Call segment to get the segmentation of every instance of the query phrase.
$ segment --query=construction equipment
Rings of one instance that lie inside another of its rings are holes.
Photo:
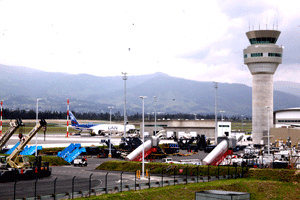
[[[5,170],[0,170],[0,181],[8,179],[8,181],[14,180],[17,179],[29,179],[39,177],[51,176],[51,170],[49,167],[49,163],[45,162],[43,164],[40,156],[39,156],[35,158],[35,162],[31,163],[29,163],[29,158],[26,156],[19,155],[19,154],[24,148],[28,143],[42,127],[46,125],[46,122],[43,118],[20,142],[20,143],[15,149],[6,159],[7,166]]]
[[[122,136],[121,141],[119,146],[120,150],[124,151],[131,152],[141,145],[142,144],[142,140],[141,142],[140,138],[136,137],[123,137]]]
[[[178,144],[172,143],[164,143],[163,146],[163,151],[167,154],[175,154],[179,153],[180,147],[179,149]]]
[[[24,125],[21,119],[16,119],[15,122],[10,122],[10,126],[8,130],[5,133],[0,140],[0,150],[2,150],[2,149],[7,142],[13,134],[17,131],[20,126],[24,126]]]
[[[6,169],[7,168],[6,157],[4,156],[0,156],[0,169]]]
[[[120,158],[121,154],[121,152],[115,148],[115,146],[111,143],[110,142],[109,138],[108,140],[101,140],[101,143],[104,143],[109,147],[111,146],[111,154],[112,158]],[[99,154],[96,156],[99,158],[108,158],[109,152],[109,148],[102,148],[101,147]]]
[[[196,137],[187,138],[183,138],[177,139],[176,137],[175,141],[177,142],[180,149],[185,150],[197,152],[199,150],[203,150],[208,145],[205,138],[205,135],[200,135],[202,136],[197,135]],[[195,141],[195,145],[194,143]]]

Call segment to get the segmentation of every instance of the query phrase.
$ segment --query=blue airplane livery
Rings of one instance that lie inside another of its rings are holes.
[[[79,134],[80,133],[84,130],[85,130],[89,131],[91,135],[99,134],[100,135],[105,135],[105,133],[109,133],[110,131],[113,133],[123,133],[124,131],[124,125],[118,124],[94,124],[90,123],[86,124],[80,124],[75,117],[71,111],[69,111],[69,115],[71,120],[72,129],[73,128],[77,130],[80,130]],[[135,126],[130,124],[127,124],[126,127],[126,132],[131,132],[135,130]]]

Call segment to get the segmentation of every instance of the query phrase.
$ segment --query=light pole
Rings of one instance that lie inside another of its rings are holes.
[[[223,125],[224,127],[223,122],[223,113],[226,111],[220,111],[220,112],[222,115],[221,119],[222,123],[222,136],[224,132],[223,131]]]
[[[141,99],[142,97],[142,130],[143,136],[142,140],[143,144],[142,159],[142,178],[144,178],[144,147],[145,149],[144,144],[144,101],[146,97],[147,99],[147,96],[140,96]]]
[[[109,149],[109,153],[108,157],[111,158],[112,157],[111,154],[111,127],[112,129],[111,124],[111,110],[115,107],[110,107],[112,106],[108,107],[110,110],[110,129],[109,127],[110,131],[110,136]]]
[[[215,144],[217,144],[217,93],[218,83],[216,82],[212,82],[214,83],[215,93]]]
[[[66,135],[67,139],[69,135],[69,99],[67,99],[67,137]]]
[[[3,100],[1,100],[1,113],[0,126],[0,137],[2,134],[2,114],[3,104]]]
[[[124,136],[126,139],[126,87],[127,73],[125,72],[120,72],[123,74],[124,86]]]
[[[243,130],[243,119],[244,115],[241,115],[242,119],[242,132]]]
[[[36,125],[38,122],[38,101],[42,99],[41,98],[37,98],[37,102],[36,111]],[[37,156],[37,138],[38,132],[36,135],[36,143],[35,156]]]
[[[155,104],[155,134],[154,134],[155,136],[157,132],[156,131],[156,96],[152,97],[154,98]]]
[[[267,110],[268,126],[267,129],[268,127],[268,155],[270,155],[270,142],[269,138],[270,140],[269,135],[269,110],[270,106],[266,106]]]

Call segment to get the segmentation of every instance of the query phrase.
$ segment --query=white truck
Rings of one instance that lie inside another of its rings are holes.
[[[179,161],[173,161],[172,158],[163,158],[162,161],[162,163],[178,164],[189,164],[198,165],[202,165],[201,161],[198,159],[181,160]]]
[[[173,159],[171,158],[163,158],[162,161],[162,163],[169,163],[173,164],[171,163],[177,164],[181,164],[181,162],[171,160]]]
[[[76,166],[87,166],[87,161],[86,157],[82,157],[81,156],[77,157],[75,160],[74,158],[73,165]]]

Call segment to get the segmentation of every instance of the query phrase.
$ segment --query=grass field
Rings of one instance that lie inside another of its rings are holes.
[[[46,132],[47,134],[58,133],[66,133],[67,129],[66,124],[66,120],[47,120],[47,127]],[[31,129],[35,126],[35,120],[22,120],[25,126],[18,129],[15,134],[19,134],[21,132],[26,134],[29,133]],[[3,123],[3,132],[7,132],[5,131],[8,130],[9,126],[9,121],[11,120],[4,120]],[[69,127],[69,132],[77,132],[77,130],[70,128]],[[38,132],[41,133],[43,132],[43,129],[42,129]]]
[[[46,133],[52,134],[53,133],[66,133],[66,120],[47,120],[47,129]],[[243,124],[243,128],[241,122],[232,122],[232,130],[238,130],[242,131],[243,130],[247,132],[251,132],[252,130],[252,122],[250,121],[244,121]],[[25,126],[22,130],[21,128],[16,132],[19,133],[19,130],[23,131],[24,133],[28,133],[35,125],[35,120],[23,120],[23,122],[25,125]],[[9,120],[4,120],[3,123],[3,132],[5,132],[9,127],[8,122],[9,124]],[[106,121],[95,121],[91,122],[96,124],[99,123],[109,123]],[[69,132],[77,132],[77,130],[70,128],[69,127]],[[87,121],[83,121],[80,123],[87,123]],[[39,131],[42,132],[42,131],[43,130]]]
[[[103,195],[89,198],[90,199],[128,199],[132,200],[139,199],[152,200],[161,199],[168,200],[183,199],[181,200],[190,199],[195,199],[195,192],[207,190],[219,190],[243,192],[247,192],[251,194],[251,199],[300,199],[300,170],[284,169],[244,169],[245,174],[243,175],[247,178],[239,179],[224,180],[201,183],[196,183],[185,185],[170,186],[159,188],[154,188],[137,191],[129,191],[120,193]],[[141,168],[141,164],[138,162],[114,161],[109,161],[101,164],[97,169],[106,170],[129,171],[134,171]],[[167,173],[166,168],[172,167],[176,167],[176,164],[156,163],[148,163],[145,165],[146,169],[150,169],[151,173],[159,173],[163,168],[166,175]],[[191,173],[196,174],[195,170],[200,170],[199,174],[207,175],[207,166],[199,166],[201,167],[191,165],[189,168]],[[216,174],[217,167],[211,166],[210,171],[209,169],[211,175]],[[234,169],[234,168],[231,168],[230,175]],[[219,174],[223,174],[222,169]]]
[[[185,185],[184,184],[173,186],[168,186],[156,188],[147,189],[136,191],[128,191],[120,193],[112,194],[106,194],[104,195],[86,198],[77,198],[80,199],[102,199],[125,200],[156,200],[160,199],[167,200],[188,200],[195,199],[195,192],[203,191],[208,190],[223,190],[228,191],[247,192],[251,194],[251,199],[254,200],[281,199],[300,199],[300,194],[299,183],[295,183],[275,181],[261,181],[253,179],[233,179],[229,180],[223,180],[211,182],[200,183],[196,183]]]
[[[120,193],[103,195],[89,198],[90,199],[131,199],[129,200],[142,199],[148,200],[157,199],[171,200],[180,199],[195,199],[195,192],[207,190],[221,190],[243,192],[247,192],[251,194],[251,199],[300,199],[300,170],[284,169],[244,169],[244,176],[247,178],[241,179],[222,180],[202,183],[196,183],[185,185],[169,186],[161,188],[154,188],[137,191],[129,191]],[[114,161],[109,161],[101,164],[97,169],[104,170],[129,171],[134,171],[141,168],[141,164],[138,162]],[[159,174],[164,169],[164,174],[168,174],[167,170],[170,166],[175,167],[180,167],[175,164],[157,163],[148,163],[144,166],[150,170],[151,174],[154,173]],[[196,174],[195,170],[199,170],[199,174],[206,175],[207,170],[207,166],[195,166],[191,165],[189,168],[189,173]],[[217,175],[216,174],[217,167],[211,166],[209,171],[211,176]],[[236,169],[230,168],[230,174]],[[220,174],[223,174],[222,170],[220,166]],[[225,167],[225,173],[227,173],[227,167]],[[173,173],[172,169],[169,173]]]
[[[232,122],[231,127],[232,125],[232,130],[234,130],[238,131],[238,130],[242,131],[242,130],[246,132],[252,132],[252,122],[250,121],[244,121],[243,123],[243,127],[241,122]]]

